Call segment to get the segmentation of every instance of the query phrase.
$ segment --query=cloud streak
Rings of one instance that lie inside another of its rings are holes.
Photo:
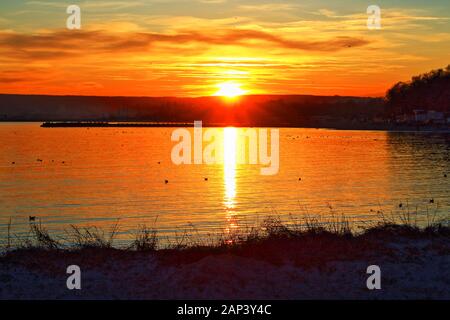
[[[20,56],[37,59],[55,58],[72,54],[79,54],[83,52],[100,53],[121,51],[132,52],[143,52],[151,50],[151,48],[160,44],[168,44],[175,48],[179,47],[184,44],[190,44],[230,46],[282,48],[287,49],[310,51],[319,51],[330,52],[367,45],[369,42],[363,39],[350,37],[338,37],[326,40],[311,41],[307,40],[290,40],[267,32],[252,30],[228,30],[224,31],[203,33],[195,31],[191,31],[169,34],[142,32],[124,33],[110,33],[103,31],[58,31],[45,33],[31,34],[4,32],[0,34],[0,49],[3,53],[14,52]]]

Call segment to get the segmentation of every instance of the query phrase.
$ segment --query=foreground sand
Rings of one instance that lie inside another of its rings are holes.
[[[0,258],[0,299],[7,299],[450,299],[450,246],[448,234],[441,236],[422,234],[418,236],[388,235],[375,233],[357,237],[346,238],[333,235],[319,236],[307,236],[297,239],[266,239],[257,243],[229,248],[196,248],[181,250],[163,250],[142,252],[92,248],[74,251],[27,249],[15,251]],[[82,273],[82,290],[69,291],[66,287],[66,267],[73,264],[80,266]],[[380,266],[382,273],[381,290],[369,291],[366,286],[366,267],[374,264]]]

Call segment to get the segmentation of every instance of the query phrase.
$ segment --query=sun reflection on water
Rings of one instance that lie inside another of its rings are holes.
[[[225,190],[224,203],[227,209],[232,209],[235,207],[236,185],[236,149],[237,129],[232,127],[224,129],[224,176]]]
[[[224,204],[226,211],[226,215],[227,223],[226,232],[230,233],[232,229],[237,227],[235,219],[235,212],[236,182],[236,167],[237,129],[232,127],[224,128],[224,159],[223,163],[224,173],[224,185],[225,189],[224,196]]]

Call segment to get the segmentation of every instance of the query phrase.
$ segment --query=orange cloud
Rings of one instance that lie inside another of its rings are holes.
[[[262,47],[267,46],[298,50],[313,51],[336,51],[348,48],[363,46],[369,43],[367,40],[349,37],[338,37],[326,40],[308,41],[290,40],[267,32],[251,30],[228,30],[224,31],[204,33],[193,31],[188,31],[176,34],[165,34],[140,32],[128,33],[108,33],[104,31],[59,31],[47,33],[31,34],[9,33],[0,33],[0,49],[2,53],[11,57],[26,59],[53,59],[65,57],[72,54],[79,54],[85,52],[108,52],[113,53],[117,51],[136,52],[149,51],[153,45],[160,43],[170,44],[176,46],[182,44],[195,43],[213,45],[227,45],[251,47]]]

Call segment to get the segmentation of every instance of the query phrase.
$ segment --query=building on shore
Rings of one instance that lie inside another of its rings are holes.
[[[418,109],[413,111],[414,113],[414,122],[419,123],[424,123],[441,124],[445,124],[447,119],[445,114],[443,112],[432,110],[422,110]]]

